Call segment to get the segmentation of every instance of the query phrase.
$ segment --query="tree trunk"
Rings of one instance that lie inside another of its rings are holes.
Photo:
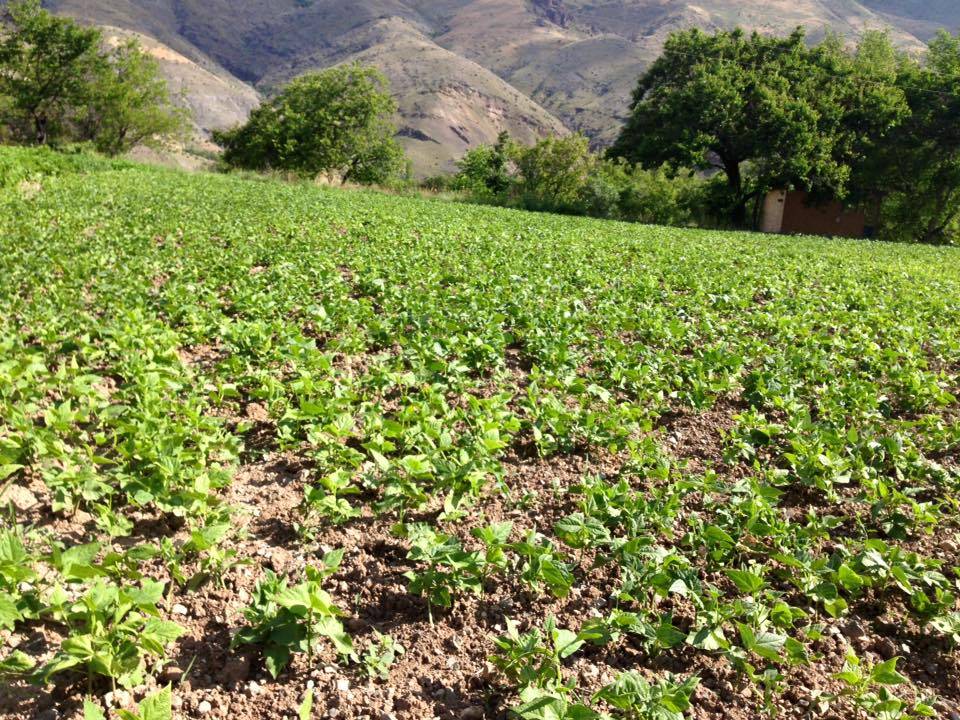
[[[745,228],[747,223],[747,200],[743,193],[743,180],[739,161],[734,159],[722,158],[724,170],[734,204],[731,209],[731,221],[736,228]]]
[[[46,116],[41,114],[42,115],[34,115],[34,127],[35,143],[38,145],[43,145],[47,143],[48,129],[48,121]]]

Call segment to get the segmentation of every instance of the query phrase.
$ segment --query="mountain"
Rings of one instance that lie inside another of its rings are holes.
[[[960,23],[960,5],[954,0],[861,0],[862,4],[893,25],[901,28],[919,38],[926,40],[942,29],[956,31]]]
[[[612,141],[620,128],[636,78],[657,55],[670,31],[692,27],[712,30],[736,26],[781,34],[801,24],[815,40],[832,31],[853,39],[868,28],[888,28],[900,46],[917,51],[939,28],[960,29],[960,4],[952,0],[594,0],[50,0],[45,4],[58,13],[149,37],[149,47],[194,110],[200,132],[237,123],[257,100],[299,73],[357,59],[380,66],[390,80],[400,107],[398,122],[401,138],[421,176],[447,170],[468,147],[493,140],[504,128],[525,143],[549,133],[585,132],[599,145]]]
[[[148,36],[129,30],[105,25],[103,29],[108,43],[118,43],[132,36],[136,38],[145,51],[158,61],[161,71],[167,79],[171,94],[176,97],[189,109],[197,138],[204,141],[212,130],[241,123],[245,120],[251,110],[261,102],[261,96],[255,89],[219,68],[208,63],[197,62]]]

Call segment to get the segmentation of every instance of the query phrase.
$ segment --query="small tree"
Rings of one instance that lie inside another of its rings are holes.
[[[4,13],[0,42],[0,94],[2,98],[3,123],[14,141],[32,144],[44,144],[57,141],[69,132],[77,109],[84,106],[90,97],[90,77],[96,73],[100,59],[99,50],[101,35],[97,29],[82,27],[72,20],[55,16],[43,10],[39,0],[20,0],[10,4]]]
[[[169,95],[166,81],[160,75],[159,63],[144,51],[136,40],[130,39],[104,54],[90,85],[90,99],[79,123],[82,139],[90,140],[102,152],[113,155],[128,151],[138,145],[153,145],[184,134],[187,126],[187,113],[173,104]]]
[[[228,165],[255,170],[287,170],[306,177],[326,173],[338,174],[343,182],[382,183],[401,173],[404,165],[403,151],[393,137],[397,131],[390,120],[397,107],[387,88],[387,81],[377,69],[352,64],[304,75],[294,80],[275,97],[252,112],[246,124],[232,130],[214,133],[214,138],[224,149],[223,159]]]
[[[113,49],[106,48],[100,30],[80,26],[74,20],[58,17],[42,9],[39,0],[17,0],[5,9],[0,30],[0,119],[8,140],[26,144],[55,144],[74,141],[90,141],[101,151],[111,154],[123,152],[140,143],[157,141],[166,136],[179,133],[185,126],[186,114],[171,103],[157,62],[143,52],[136,41],[131,40]]]
[[[508,132],[504,131],[499,134],[496,145],[481,145],[471,149],[457,162],[458,171],[455,181],[455,188],[468,191],[478,198],[492,200],[502,199],[512,186],[514,179],[511,174],[511,159],[516,152],[517,147]]]
[[[514,154],[519,179],[515,189],[523,205],[528,208],[566,212],[574,212],[580,207],[584,187],[598,159],[590,152],[588,139],[581,135],[573,135],[562,138],[551,137],[541,140],[532,147],[518,148]]]

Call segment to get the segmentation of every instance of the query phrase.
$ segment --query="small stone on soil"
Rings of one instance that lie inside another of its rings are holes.
[[[864,636],[866,632],[862,624],[855,620],[852,620],[843,626],[842,631],[843,635],[850,639],[860,638]]]
[[[17,485],[10,485],[0,493],[0,507],[4,507],[8,504],[12,503],[15,508],[24,513],[39,504],[35,495],[27,489]]]
[[[220,680],[224,683],[230,685],[246,681],[249,676],[251,667],[251,661],[249,657],[239,656],[228,659],[223,668],[220,674]]]
[[[897,654],[897,647],[889,638],[880,638],[873,645],[874,650],[882,657],[886,660],[889,660]]]
[[[166,682],[175,683],[181,679],[184,673],[182,669],[175,665],[168,665],[163,671],[161,676],[162,680]]]

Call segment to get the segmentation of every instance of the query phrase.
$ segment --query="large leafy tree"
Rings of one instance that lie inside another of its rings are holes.
[[[338,175],[344,182],[374,183],[383,182],[398,174],[404,167],[402,150],[394,138],[396,130],[390,120],[398,107],[388,91],[386,78],[376,69],[352,63],[297,77],[275,97],[252,112],[247,123],[232,130],[215,133],[214,138],[224,149],[223,160],[231,165],[255,170],[274,169],[290,171],[305,176],[325,173]]]
[[[25,144],[55,144],[73,141],[90,141],[100,150],[112,154],[123,152],[140,143],[152,143],[180,133],[185,126],[186,115],[171,102],[157,62],[144,53],[136,41],[131,40],[114,47],[108,46],[99,30],[82,26],[71,19],[56,16],[42,9],[39,0],[18,0],[4,9],[0,29],[0,119],[6,139]]]
[[[955,242],[960,235],[960,37],[943,32],[932,41],[925,56],[920,59],[896,55],[892,48],[877,43],[867,65],[878,67],[877,57],[886,57],[887,82],[894,82],[905,96],[909,110],[908,114],[858,170],[855,188],[860,201],[879,210],[879,220],[884,238],[939,244]]]
[[[749,203],[774,186],[799,187],[819,195],[841,197],[846,193],[852,167],[876,140],[896,124],[903,111],[900,91],[881,84],[859,83],[853,61],[835,40],[811,48],[800,28],[785,38],[748,34],[738,29],[709,35],[695,29],[670,35],[661,56],[640,79],[634,94],[630,117],[610,154],[651,167],[669,163],[705,170],[714,169],[726,175],[732,223],[746,225]]]
[[[39,0],[24,0],[9,4],[4,13],[0,41],[0,105],[7,132],[16,140],[38,144],[55,141],[68,131],[76,109],[83,106],[90,97],[90,77],[96,73],[100,61],[99,48],[101,37],[98,30],[81,26],[69,19],[57,17],[41,9]]]

